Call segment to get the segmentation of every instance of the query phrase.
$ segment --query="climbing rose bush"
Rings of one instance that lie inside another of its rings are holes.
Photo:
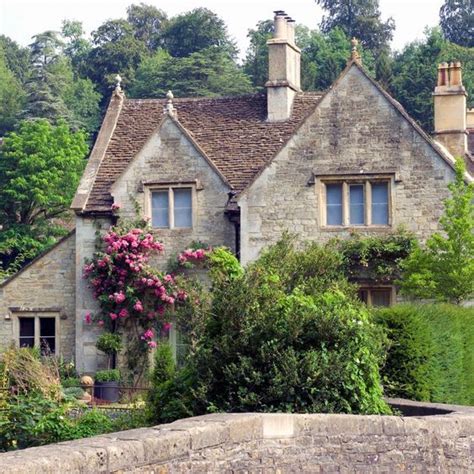
[[[115,227],[102,237],[100,248],[94,255],[93,259],[87,262],[83,271],[84,278],[88,279],[94,296],[99,301],[101,312],[93,317],[89,312],[85,318],[86,323],[96,322],[99,326],[104,326],[116,331],[120,325],[128,325],[132,327],[138,339],[149,348],[156,347],[155,339],[159,331],[166,331],[170,326],[166,317],[169,309],[187,297],[186,292],[178,288],[172,275],[157,271],[148,265],[150,257],[164,250],[163,244],[155,239],[153,235],[140,228]]]

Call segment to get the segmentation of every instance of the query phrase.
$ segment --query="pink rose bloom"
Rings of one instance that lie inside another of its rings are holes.
[[[101,327],[104,326],[104,321],[103,320],[99,320],[97,324],[99,324],[97,325]]]
[[[172,324],[168,322],[169,323],[165,323],[163,326],[163,330],[165,331],[169,331],[171,328]]]
[[[92,321],[91,314],[89,311],[87,314],[86,312],[85,319],[85,323],[87,324],[91,324]]]
[[[127,309],[124,308],[120,310],[119,315],[120,318],[125,318],[129,316],[129,313]]]
[[[166,282],[173,282],[173,278],[170,274],[166,274],[168,275],[165,275],[164,280]]]
[[[153,330],[149,329],[145,331],[141,337],[142,340],[151,340],[154,336]]]
[[[134,306],[134,309],[139,312],[142,312],[143,310],[143,306],[142,304],[138,299]]]
[[[112,320],[116,320],[118,317],[119,316],[115,313],[109,313],[109,315]]]
[[[154,341],[148,341],[147,344],[149,348],[155,348],[157,347],[157,343]]]
[[[114,292],[113,298],[116,303],[122,303],[126,298],[123,292],[119,291],[121,292],[115,293]]]

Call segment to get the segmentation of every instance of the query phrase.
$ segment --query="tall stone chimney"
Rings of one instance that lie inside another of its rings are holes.
[[[463,156],[467,153],[467,117],[466,100],[467,94],[462,82],[462,68],[460,62],[442,63],[438,66],[438,76],[434,94],[434,138],[448,149],[451,154],[456,157]]]
[[[269,79],[265,85],[267,89],[267,102],[268,122],[281,121],[289,119],[295,94],[300,91],[300,60],[301,50],[295,45],[295,22],[282,11],[275,11],[274,24],[274,34],[273,38],[267,41],[269,56]]]

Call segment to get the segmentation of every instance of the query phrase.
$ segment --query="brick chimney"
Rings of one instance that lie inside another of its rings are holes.
[[[443,62],[438,67],[438,76],[434,94],[434,138],[448,149],[451,154],[456,157],[463,156],[467,153],[467,117],[466,100],[467,94],[462,82],[462,68],[460,62],[451,62],[450,64]]]
[[[274,24],[274,34],[273,38],[267,41],[269,56],[269,79],[265,85],[267,89],[267,103],[268,121],[272,122],[277,121],[283,121],[290,118],[293,101],[295,94],[300,91],[300,58],[301,50],[295,45],[295,22],[282,11],[275,11]]]

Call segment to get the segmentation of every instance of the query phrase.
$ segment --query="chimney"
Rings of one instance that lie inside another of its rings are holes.
[[[437,85],[434,94],[434,138],[444,146],[454,157],[464,156],[467,152],[467,117],[466,100],[467,94],[462,82],[462,68],[460,62],[444,63],[439,64],[438,69]]]
[[[269,79],[265,85],[267,89],[267,103],[268,121],[272,122],[277,121],[283,121],[290,118],[293,101],[295,94],[300,91],[300,50],[295,43],[295,22],[282,11],[275,11],[274,24],[274,34],[273,38],[267,41],[269,58]]]

